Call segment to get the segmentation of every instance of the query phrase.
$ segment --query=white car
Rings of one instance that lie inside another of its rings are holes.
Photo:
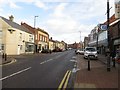
[[[88,58],[89,57],[91,59],[98,59],[98,56],[97,51],[95,47],[86,47],[84,51],[84,58]]]
[[[76,54],[79,54],[84,55],[84,51],[78,49],[77,51],[76,49]]]

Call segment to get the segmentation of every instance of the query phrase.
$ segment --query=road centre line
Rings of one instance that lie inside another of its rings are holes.
[[[44,64],[45,63],[53,60],[54,59],[50,59],[46,60],[40,63],[40,64]]]
[[[56,59],[62,56],[63,55],[60,55],[56,56],[56,57],[52,59],[52,58],[44,61],[39,64],[43,64]]]
[[[0,79],[0,81],[4,80],[11,77],[21,73],[26,71],[32,68],[30,67],[28,68],[27,68],[17,72],[7,76]]]

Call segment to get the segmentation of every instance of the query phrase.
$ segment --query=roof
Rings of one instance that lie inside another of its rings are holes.
[[[37,30],[42,32],[48,35],[49,35],[47,32],[42,29],[38,28],[37,29]]]
[[[115,14],[113,14],[109,19],[109,24],[110,24],[118,19],[115,18]],[[107,20],[106,22],[103,23],[106,24],[107,24]]]
[[[3,20],[9,25],[14,28],[27,32],[31,34],[32,34],[28,29],[12,21],[5,18],[1,16],[0,17],[2,20]]]
[[[21,22],[21,26],[23,26],[33,33],[34,35],[35,33],[35,28],[34,28],[26,23],[24,22],[25,23]]]

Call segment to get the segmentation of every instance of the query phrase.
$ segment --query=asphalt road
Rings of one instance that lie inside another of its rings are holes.
[[[42,54],[26,55],[16,56],[17,62],[12,64],[8,65],[2,67],[2,79],[1,77],[0,81],[2,81],[2,88],[58,88],[64,76],[67,71],[68,70],[72,70],[74,66],[74,63],[70,61],[75,55],[75,54],[74,50],[71,50],[67,51],[61,52],[49,54]]]

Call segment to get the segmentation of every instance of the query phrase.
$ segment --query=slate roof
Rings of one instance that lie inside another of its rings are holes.
[[[26,28],[12,21],[5,18],[1,16],[0,17],[2,20],[3,20],[9,25],[14,28],[18,29],[22,31],[24,31],[31,34],[33,33],[31,32]]]

